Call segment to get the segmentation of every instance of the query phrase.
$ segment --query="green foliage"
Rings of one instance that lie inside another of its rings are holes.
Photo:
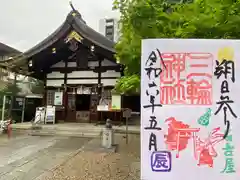
[[[124,92],[126,94],[132,94],[139,93],[140,89],[140,79],[138,75],[133,75],[129,76],[125,76],[121,77],[115,87],[114,91],[121,94],[122,93]]]
[[[34,94],[43,94],[44,90],[44,83],[42,81],[35,79],[32,78],[30,81],[31,85],[31,92]]]
[[[6,89],[4,89],[4,92],[10,94],[14,96],[18,94],[21,90],[18,86],[19,85],[15,85],[11,83],[11,84],[8,85]]]
[[[13,95],[14,96],[18,94],[21,90],[18,86],[13,84],[14,83],[9,83],[4,89],[0,91],[0,96],[2,96],[6,94],[9,95]]]
[[[223,39],[240,39],[240,0],[231,1],[233,0],[196,0],[191,3],[182,3],[185,1],[179,1],[179,4],[175,1],[153,0],[115,0],[113,4],[113,8],[120,11],[121,15],[120,22],[121,31],[121,36],[116,46],[117,53],[116,58],[126,66],[125,73],[125,77],[120,79],[116,87],[120,92],[128,92],[131,86],[131,90],[139,88],[139,78],[135,78],[140,75],[141,43],[141,39],[154,38],[190,38]],[[131,85],[125,85],[129,83]],[[132,87],[133,84],[136,87]]]
[[[12,97],[17,95],[21,90],[17,85],[16,83],[14,86],[14,83],[9,83],[5,88],[0,91],[0,106],[1,110],[0,114],[2,114],[3,99],[4,95],[7,95],[9,97],[11,96]],[[12,107],[9,103],[8,105],[9,102],[8,101],[5,105],[5,119],[6,119],[11,116],[12,116],[14,120],[15,119],[19,116],[15,115],[17,114],[11,111]],[[12,102],[13,99],[14,98],[10,98]]]

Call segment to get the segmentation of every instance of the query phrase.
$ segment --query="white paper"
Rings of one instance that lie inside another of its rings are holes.
[[[55,92],[54,101],[54,105],[62,105],[63,103],[62,104],[63,100],[63,92]]]
[[[205,179],[214,180],[239,180],[240,176],[240,157],[237,156],[240,149],[239,131],[240,123],[238,108],[240,104],[239,91],[240,93],[240,80],[238,63],[240,59],[240,41],[234,40],[164,39],[149,39],[142,41],[141,78],[141,180],[201,180]],[[220,101],[221,95],[227,99],[234,101],[234,103],[228,103],[237,117],[234,117],[226,105],[222,106],[227,108],[227,122],[224,122],[224,112],[223,108],[215,115],[220,105],[216,103]],[[220,63],[223,63],[219,67],[225,68],[224,64],[230,68],[225,82],[224,73],[217,78],[221,69],[217,68],[216,60]],[[154,76],[154,71],[150,72],[150,79],[147,74],[147,68],[158,68],[162,69],[161,75],[157,77]],[[144,129],[150,127],[151,116],[155,116],[157,125],[155,125],[162,130]],[[154,139],[151,133],[155,134],[157,147],[156,152],[153,145],[149,151],[150,136]],[[161,104],[163,107],[155,107],[153,113],[151,107],[145,107],[151,105],[150,100],[151,95],[155,97],[154,104]],[[148,58],[153,50],[157,58],[155,62]],[[228,121],[230,124],[230,131],[225,139],[223,137],[226,132]],[[232,71],[231,64],[235,70],[235,82],[232,81]],[[222,83],[225,88],[221,94]],[[227,82],[229,91],[227,93],[226,84]],[[227,60],[227,65],[223,59]]]
[[[56,123],[55,122],[55,106],[47,106],[46,111],[45,123],[50,122]]]
[[[45,114],[45,107],[37,107],[36,109],[34,123],[44,122]]]
[[[98,105],[97,107],[97,111],[109,111],[109,106],[107,105]]]

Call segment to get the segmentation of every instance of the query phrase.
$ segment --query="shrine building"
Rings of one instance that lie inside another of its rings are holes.
[[[108,39],[88,26],[82,18],[80,13],[72,6],[72,10],[68,15],[66,19],[58,29],[41,42],[27,51],[7,60],[1,62],[0,65],[11,71],[30,76],[43,81],[45,90],[43,101],[43,106],[52,105],[56,107],[56,115],[55,113],[56,122],[93,122],[98,119],[97,106],[100,100],[107,101],[111,98],[111,91],[114,87],[118,78],[121,77],[123,70],[123,66],[116,62],[115,56],[114,42]]]

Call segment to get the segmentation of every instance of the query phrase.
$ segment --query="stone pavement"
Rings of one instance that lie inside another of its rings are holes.
[[[57,165],[62,163],[73,153],[80,148],[91,139],[87,138],[60,137],[52,137],[46,136],[42,137],[36,136],[20,135],[16,136],[9,140],[1,134],[0,139],[0,180],[31,180],[36,178],[47,171],[49,171]]]
[[[92,138],[95,134],[95,137],[99,135],[102,131],[105,126],[101,125],[95,126],[95,124],[87,123],[61,123],[57,124],[53,124],[41,125],[41,131],[47,133],[48,131],[50,136],[52,134],[57,135],[64,134],[64,135],[80,137],[87,137],[89,134]],[[13,130],[30,132],[31,134],[32,124],[30,123],[19,123],[15,124],[12,124],[12,126]],[[140,125],[129,125],[128,130],[129,134],[140,134]],[[126,127],[127,126],[124,125],[120,126],[113,126],[115,133],[126,133]],[[83,135],[81,136],[81,132]],[[41,135],[43,134],[38,134]]]
[[[98,149],[97,145],[97,139],[93,139],[87,144],[74,156],[67,161],[66,161],[58,167],[46,173],[36,180],[140,180],[140,135],[129,135],[129,144],[127,145],[125,144],[125,140],[122,135],[118,134],[119,135],[115,135],[115,143],[118,144],[118,148],[117,153],[111,153],[102,151]]]

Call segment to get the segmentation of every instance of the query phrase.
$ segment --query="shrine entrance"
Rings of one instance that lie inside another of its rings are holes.
[[[76,121],[79,122],[89,122],[90,110],[90,105],[91,95],[89,94],[77,94],[76,97]]]
[[[76,97],[76,111],[89,111],[90,103],[90,97],[92,97],[88,94],[77,94]]]

